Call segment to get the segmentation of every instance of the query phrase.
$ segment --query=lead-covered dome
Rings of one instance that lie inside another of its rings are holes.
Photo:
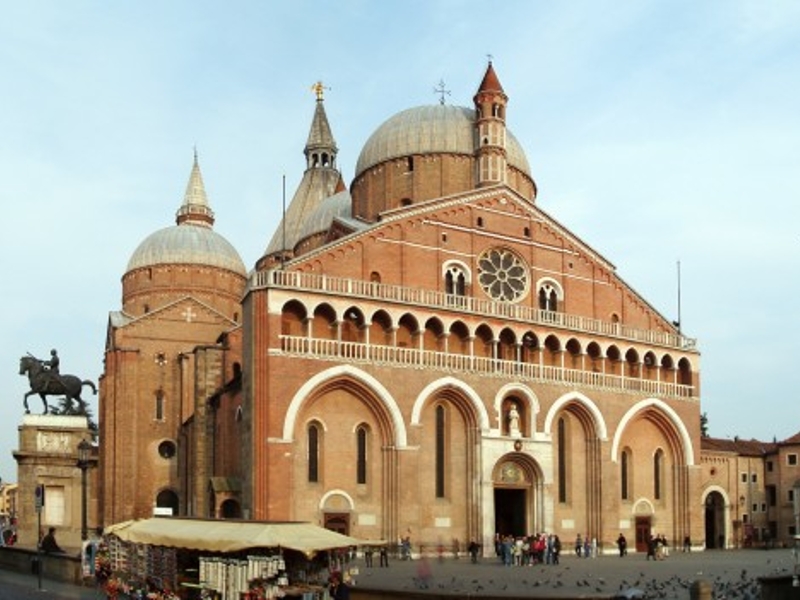
[[[387,120],[370,136],[360,153],[356,168],[356,178],[366,170],[385,161],[405,156],[441,153],[473,155],[477,146],[475,126],[476,113],[474,109],[463,107],[444,105],[427,105],[413,108],[400,112]],[[526,156],[520,144],[509,130],[506,138],[507,163],[530,177],[530,167]]]
[[[176,214],[176,225],[158,230],[147,237],[136,249],[128,262],[126,273],[140,268],[168,264],[190,264],[216,267],[229,270],[243,276],[247,276],[247,271],[240,256],[233,246],[222,236],[213,230],[214,215],[209,205],[196,153],[183,201]]]
[[[222,236],[206,225],[184,223],[159,230],[147,237],[134,252],[128,263],[126,271],[163,264],[193,264],[216,267],[229,270],[246,277],[247,272],[241,257],[232,245]]]

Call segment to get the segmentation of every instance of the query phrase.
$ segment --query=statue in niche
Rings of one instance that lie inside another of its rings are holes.
[[[512,437],[521,437],[520,420],[520,414],[517,409],[517,405],[515,403],[511,403],[507,414],[508,434]]]

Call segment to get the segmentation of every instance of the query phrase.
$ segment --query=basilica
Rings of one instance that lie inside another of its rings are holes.
[[[724,448],[714,448],[706,461],[701,442],[700,355],[696,343],[618,276],[614,264],[537,204],[538,189],[523,147],[512,134],[513,109],[492,63],[487,64],[469,106],[437,104],[406,109],[378,125],[361,150],[352,182],[345,181],[336,161],[338,150],[318,85],[301,181],[275,230],[265,232],[265,251],[254,265],[246,266],[232,243],[217,234],[197,155],[173,225],[150,233],[132,253],[122,278],[122,306],[109,314],[99,411],[100,435],[98,519],[102,525],[159,514],[279,521],[308,521],[366,540],[395,540],[409,535],[418,548],[477,542],[489,549],[496,534],[558,533],[564,540],[586,535],[608,548],[621,532],[640,549],[657,532],[673,540],[733,537],[732,492],[719,478],[730,469]]]

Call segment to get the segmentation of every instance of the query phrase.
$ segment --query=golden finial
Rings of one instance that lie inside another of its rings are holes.
[[[324,97],[324,90],[329,90],[330,88],[323,85],[322,81],[318,81],[311,86],[311,90],[315,93],[318,101],[322,101]]]

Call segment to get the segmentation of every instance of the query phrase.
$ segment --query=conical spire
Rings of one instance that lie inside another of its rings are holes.
[[[179,225],[186,223],[197,225],[213,226],[214,220],[214,215],[209,205],[199,165],[197,152],[195,148],[193,165],[189,180],[186,189],[183,202],[176,214],[176,223]]]
[[[490,59],[484,77],[479,87],[478,92],[498,92],[502,94],[505,92],[493,68],[491,60]]]
[[[304,152],[307,159],[307,168],[336,168],[335,159],[338,150],[325,112],[323,95],[324,87],[320,81],[312,87],[317,97],[315,111]]]
[[[335,161],[337,149],[325,111],[323,99],[324,86],[319,82],[311,88],[316,94],[316,104],[307,143],[304,151],[307,161],[307,166],[302,179],[286,211],[267,248],[264,256],[273,256],[290,257],[294,255],[295,247],[307,225],[308,220],[315,214],[322,202],[344,187],[341,175],[337,169]]]

